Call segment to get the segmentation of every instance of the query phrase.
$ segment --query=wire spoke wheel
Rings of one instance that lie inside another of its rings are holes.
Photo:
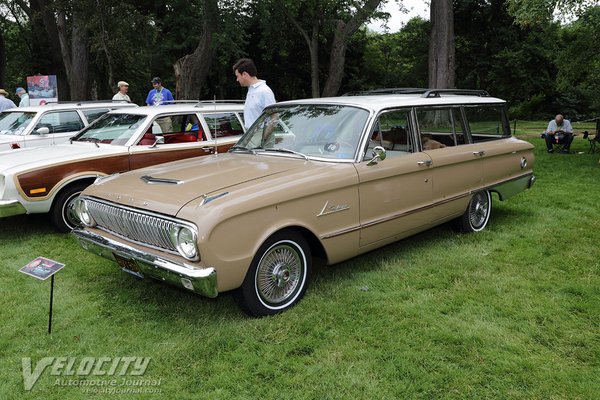
[[[242,285],[235,293],[235,298],[239,306],[247,313],[254,316],[261,316],[272,315],[287,310],[296,304],[305,295],[312,265],[311,250],[305,238],[297,232],[292,230],[284,230],[273,235],[262,244],[256,253]]]
[[[478,232],[484,229],[487,225],[491,214],[492,204],[491,193],[486,190],[475,193],[472,197],[463,215],[454,221],[454,226],[456,230],[467,233],[470,232]]]
[[[275,305],[285,302],[297,289],[304,275],[303,266],[304,262],[297,248],[286,243],[276,245],[270,248],[260,261],[257,270],[256,280],[258,293],[261,298],[267,303]]]
[[[489,217],[490,207],[490,200],[488,195],[487,197],[487,192],[480,192],[475,194],[469,205],[468,214],[469,220],[472,227],[477,230],[482,229],[485,225]]]

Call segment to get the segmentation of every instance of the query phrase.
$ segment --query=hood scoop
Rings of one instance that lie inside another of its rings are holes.
[[[162,178],[157,178],[147,175],[145,175],[140,177],[141,180],[148,184],[165,184],[178,185],[183,183],[183,181],[174,179]]]

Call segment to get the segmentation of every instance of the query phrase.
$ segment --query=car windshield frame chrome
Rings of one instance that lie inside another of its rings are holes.
[[[375,113],[373,109],[359,105],[353,104],[342,104],[334,102],[316,102],[305,102],[299,103],[293,102],[282,104],[275,104],[267,107],[259,118],[263,118],[266,112],[279,109],[303,106],[307,107],[311,106],[316,107],[340,107],[359,110],[366,113],[360,132],[356,136],[356,142],[354,152],[351,157],[343,158],[323,156],[308,154],[292,149],[295,153],[289,152],[283,152],[276,149],[282,147],[275,145],[266,150],[260,146],[256,147],[249,146],[250,139],[243,145],[244,139],[254,135],[255,130],[259,129],[257,122],[248,130],[244,134],[237,143],[237,146],[244,147],[251,151],[256,155],[265,155],[269,156],[291,158],[305,161],[309,160],[314,161],[338,163],[358,163],[363,151],[362,145],[370,127]]]

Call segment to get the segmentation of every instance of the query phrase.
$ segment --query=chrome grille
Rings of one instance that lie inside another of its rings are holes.
[[[90,199],[86,199],[88,210],[91,215],[96,222],[98,227],[105,230],[123,237],[148,245],[177,253],[177,250],[171,242],[169,233],[171,229],[178,226],[176,222],[160,217],[139,212],[134,210],[96,201]]]

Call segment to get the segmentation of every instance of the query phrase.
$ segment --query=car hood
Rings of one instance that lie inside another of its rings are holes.
[[[235,186],[269,177],[300,168],[306,169],[306,164],[310,162],[297,158],[270,156],[259,156],[239,154],[224,154],[216,156],[208,156],[178,161],[128,172],[122,175],[114,175],[101,179],[87,189],[83,194],[101,198],[128,206],[137,207],[173,216],[186,204],[203,196],[210,200],[213,196],[217,197]]]
[[[34,169],[73,161],[81,159],[106,156],[124,152],[127,152],[127,148],[123,146],[117,146],[102,144],[96,145],[90,142],[75,142],[71,143],[48,146],[8,150],[0,152],[0,173],[16,173],[21,171]]]

